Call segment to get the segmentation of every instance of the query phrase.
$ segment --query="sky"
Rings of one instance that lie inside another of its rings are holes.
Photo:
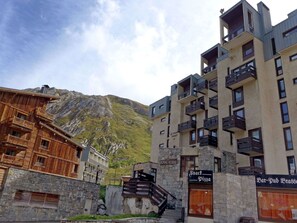
[[[220,9],[224,8],[225,12],[239,1],[236,0],[102,0],[0,0],[0,87],[22,89],[40,87],[45,84],[56,88],[72,90],[91,95],[106,95],[111,94],[137,101],[148,105],[170,94],[170,87],[190,74],[200,73],[200,54],[209,49],[220,41],[219,30],[219,23]],[[287,18],[287,14],[297,8],[297,1],[287,0],[262,0],[270,9],[273,26]],[[258,0],[247,1],[256,9]]]

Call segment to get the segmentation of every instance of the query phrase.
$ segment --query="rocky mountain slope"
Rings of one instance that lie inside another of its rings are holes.
[[[131,168],[134,163],[148,161],[150,154],[151,132],[151,122],[148,118],[148,107],[137,102],[111,95],[103,96],[90,96],[77,92],[52,88],[46,93],[60,96],[60,99],[48,105],[47,111],[55,116],[55,123],[74,136],[74,139],[81,143],[94,146],[98,151],[110,158],[110,170],[106,178],[107,181],[112,178],[131,173]],[[38,87],[34,91],[40,90]]]

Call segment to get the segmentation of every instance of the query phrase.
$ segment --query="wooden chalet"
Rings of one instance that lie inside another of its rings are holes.
[[[47,104],[54,100],[59,99],[56,96],[19,90],[4,88],[0,88],[0,165],[8,167],[13,166],[23,169],[36,171],[73,178],[77,178],[80,158],[83,147],[72,140],[72,136],[53,124],[53,116],[46,112],[46,108]]]

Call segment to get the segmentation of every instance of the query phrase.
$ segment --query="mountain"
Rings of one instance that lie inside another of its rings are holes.
[[[122,175],[130,175],[133,163],[149,161],[151,140],[151,122],[148,117],[148,106],[142,104],[131,100],[111,95],[103,96],[99,96],[93,95],[89,96],[78,92],[58,89],[53,88],[49,88],[46,93],[60,96],[60,99],[53,102],[48,105],[47,110],[50,114],[53,114],[55,118],[54,123],[73,135],[75,140],[86,145],[91,145],[103,154],[110,158],[110,169],[106,177],[106,183],[112,178],[116,178]],[[37,87],[34,91],[41,91]]]

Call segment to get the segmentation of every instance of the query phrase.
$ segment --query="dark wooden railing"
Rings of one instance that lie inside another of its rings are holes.
[[[20,118],[15,116],[11,117],[8,121],[8,123],[12,125],[16,125],[28,130],[32,131],[34,126],[34,123]]]
[[[230,74],[225,77],[225,85],[227,88],[234,84],[238,83],[248,78],[253,77],[255,79],[257,79],[256,71],[255,67],[251,66],[246,66],[248,67],[242,68],[238,71]]]
[[[218,96],[216,96],[218,95],[214,96],[210,98],[209,99],[209,107],[211,107],[217,109],[218,109]]]
[[[197,96],[197,92],[193,90],[192,91],[188,90],[189,91],[184,91],[184,92],[178,95],[178,100],[184,99],[185,98],[189,96]]]
[[[213,64],[215,65],[205,67],[203,70],[204,75],[205,74],[210,72],[216,69],[216,64]]]
[[[217,147],[218,141],[217,142],[217,137],[209,135],[206,135],[201,137],[199,143],[200,141],[200,146],[212,146]]]
[[[210,130],[217,129],[218,127],[218,116],[214,116],[210,118],[204,120],[204,128]]]
[[[199,110],[205,110],[205,103],[202,101],[200,101],[196,100],[196,103],[186,106],[186,114],[188,115],[193,113]]]
[[[209,83],[209,89],[214,91],[217,92],[218,87],[218,83],[217,78],[210,80]]]
[[[235,115],[231,115],[231,116],[223,118],[223,130],[228,131],[232,131],[230,132],[241,129],[242,130],[246,130],[246,125],[245,118],[243,118],[239,116]]]
[[[133,178],[126,182],[123,183],[122,196],[127,198],[132,197],[143,197],[148,198],[151,200],[152,204],[158,206],[158,215],[161,216],[165,210],[167,205],[167,197],[169,193],[161,187],[152,182],[148,181],[140,181],[142,180],[135,178]]]
[[[253,155],[251,154],[258,155],[262,155],[263,153],[263,144],[261,140],[256,138],[250,137],[245,137],[247,138],[242,138],[237,140],[237,144],[238,152],[239,153],[247,155]]]
[[[196,128],[196,121],[194,120],[189,120],[191,121],[184,122],[178,125],[178,132],[188,131],[192,130]]]
[[[239,167],[238,170],[239,175],[252,175],[261,174],[265,174],[265,170],[262,168],[254,166],[249,166],[245,167]]]
[[[24,157],[10,156],[11,155],[2,154],[1,157],[1,162],[6,164],[10,164],[18,166],[22,166],[24,161]]]
[[[208,84],[207,80],[204,80],[200,82],[195,85],[197,91],[201,93],[205,93],[206,92],[208,88]]]
[[[242,26],[238,28],[234,30],[233,30],[227,35],[223,37],[223,43],[226,43],[234,38],[240,34],[244,31],[244,27]]]
[[[29,141],[25,139],[20,138],[9,134],[7,135],[5,135],[0,138],[0,141],[6,143],[19,146],[24,147],[28,147],[28,143]]]

